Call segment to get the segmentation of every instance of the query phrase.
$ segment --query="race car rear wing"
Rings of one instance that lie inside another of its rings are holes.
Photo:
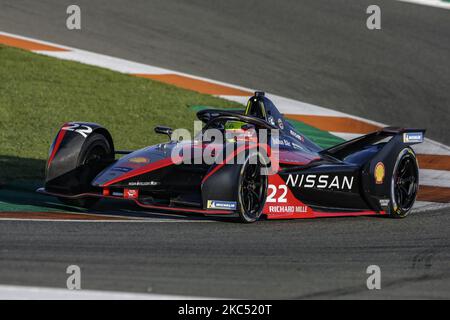
[[[405,128],[391,127],[387,127],[380,130],[383,132],[387,134],[395,135],[402,134],[403,136],[403,143],[410,145],[416,144],[424,142],[424,138],[426,130],[426,129]]]
[[[342,143],[327,149],[322,150],[319,154],[335,157],[333,158],[342,159],[351,154],[359,151],[368,146],[383,142],[400,145],[412,145],[424,142],[424,138],[426,129],[403,128],[393,127],[386,127],[380,130]]]

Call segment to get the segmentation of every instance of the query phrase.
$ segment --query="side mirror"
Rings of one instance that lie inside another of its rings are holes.
[[[169,127],[162,126],[158,126],[154,128],[155,133],[168,135],[170,140],[171,140],[171,136],[173,132],[173,129]]]

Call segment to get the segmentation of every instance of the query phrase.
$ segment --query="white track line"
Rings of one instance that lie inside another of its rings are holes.
[[[420,169],[420,175],[419,177],[420,181],[420,185],[423,185],[441,187],[450,188],[450,171],[435,170],[429,169]]]
[[[416,201],[413,207],[413,213],[425,212],[427,211],[445,209],[450,208],[450,203],[440,203],[421,201]]]
[[[446,9],[450,9],[450,3],[442,0],[399,0],[397,1],[412,3],[417,4],[434,7]]]
[[[105,55],[86,51],[78,49],[70,49],[73,51],[35,51],[33,52],[61,59],[79,62],[90,65],[103,68],[122,73],[131,74],[145,73],[152,74],[163,74],[167,73],[167,70],[147,65]]]
[[[413,148],[414,149],[416,153],[420,154],[441,155],[450,155],[450,147],[447,146],[432,140],[425,138],[425,142],[420,144],[414,145]]]
[[[211,298],[162,294],[156,294],[152,293],[144,294],[124,292],[101,291],[87,290],[73,290],[53,288],[37,287],[14,286],[0,285],[0,300],[200,300],[214,299],[216,298]]]

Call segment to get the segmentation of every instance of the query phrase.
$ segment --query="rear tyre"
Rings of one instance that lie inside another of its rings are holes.
[[[80,189],[83,190],[90,190],[92,180],[99,174],[103,167],[104,162],[113,159],[112,149],[108,141],[104,135],[95,133],[88,137],[83,146],[79,155],[78,160],[77,167],[84,167],[79,177]],[[93,197],[86,197],[75,199],[65,198],[61,197],[57,198],[66,205],[89,208],[95,205],[100,199]]]
[[[391,186],[390,216],[394,218],[403,218],[409,215],[417,197],[419,182],[419,171],[418,164],[415,153],[411,148],[407,147],[402,150],[399,154],[396,161],[392,177]]]
[[[247,158],[245,163],[242,167],[239,182],[238,202],[239,206],[238,210],[239,216],[242,222],[249,223],[255,222],[260,218],[265,202],[267,194],[267,186],[268,182],[267,175],[262,174],[262,170],[264,166],[262,159],[263,158],[256,154],[252,154]]]

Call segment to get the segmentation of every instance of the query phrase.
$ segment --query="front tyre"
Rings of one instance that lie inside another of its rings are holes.
[[[265,203],[267,192],[267,186],[268,182],[267,175],[263,174],[264,166],[262,159],[262,157],[257,154],[251,154],[246,160],[246,161],[242,167],[239,180],[239,193],[238,191],[239,216],[242,222],[249,223],[257,221],[260,217]]]
[[[394,218],[403,218],[410,214],[412,208],[415,202],[417,195],[419,183],[419,171],[418,164],[415,153],[411,148],[407,147],[402,150],[399,154],[396,161],[393,172],[391,184],[390,216]]]
[[[91,187],[91,183],[103,167],[103,162],[112,160],[113,156],[112,149],[106,137],[103,134],[95,133],[88,137],[82,148],[78,158],[77,167],[84,167],[79,177],[80,190],[89,190]],[[75,199],[66,198],[60,197],[59,200],[67,205],[88,208],[93,206],[101,199],[94,197],[86,197]]]

